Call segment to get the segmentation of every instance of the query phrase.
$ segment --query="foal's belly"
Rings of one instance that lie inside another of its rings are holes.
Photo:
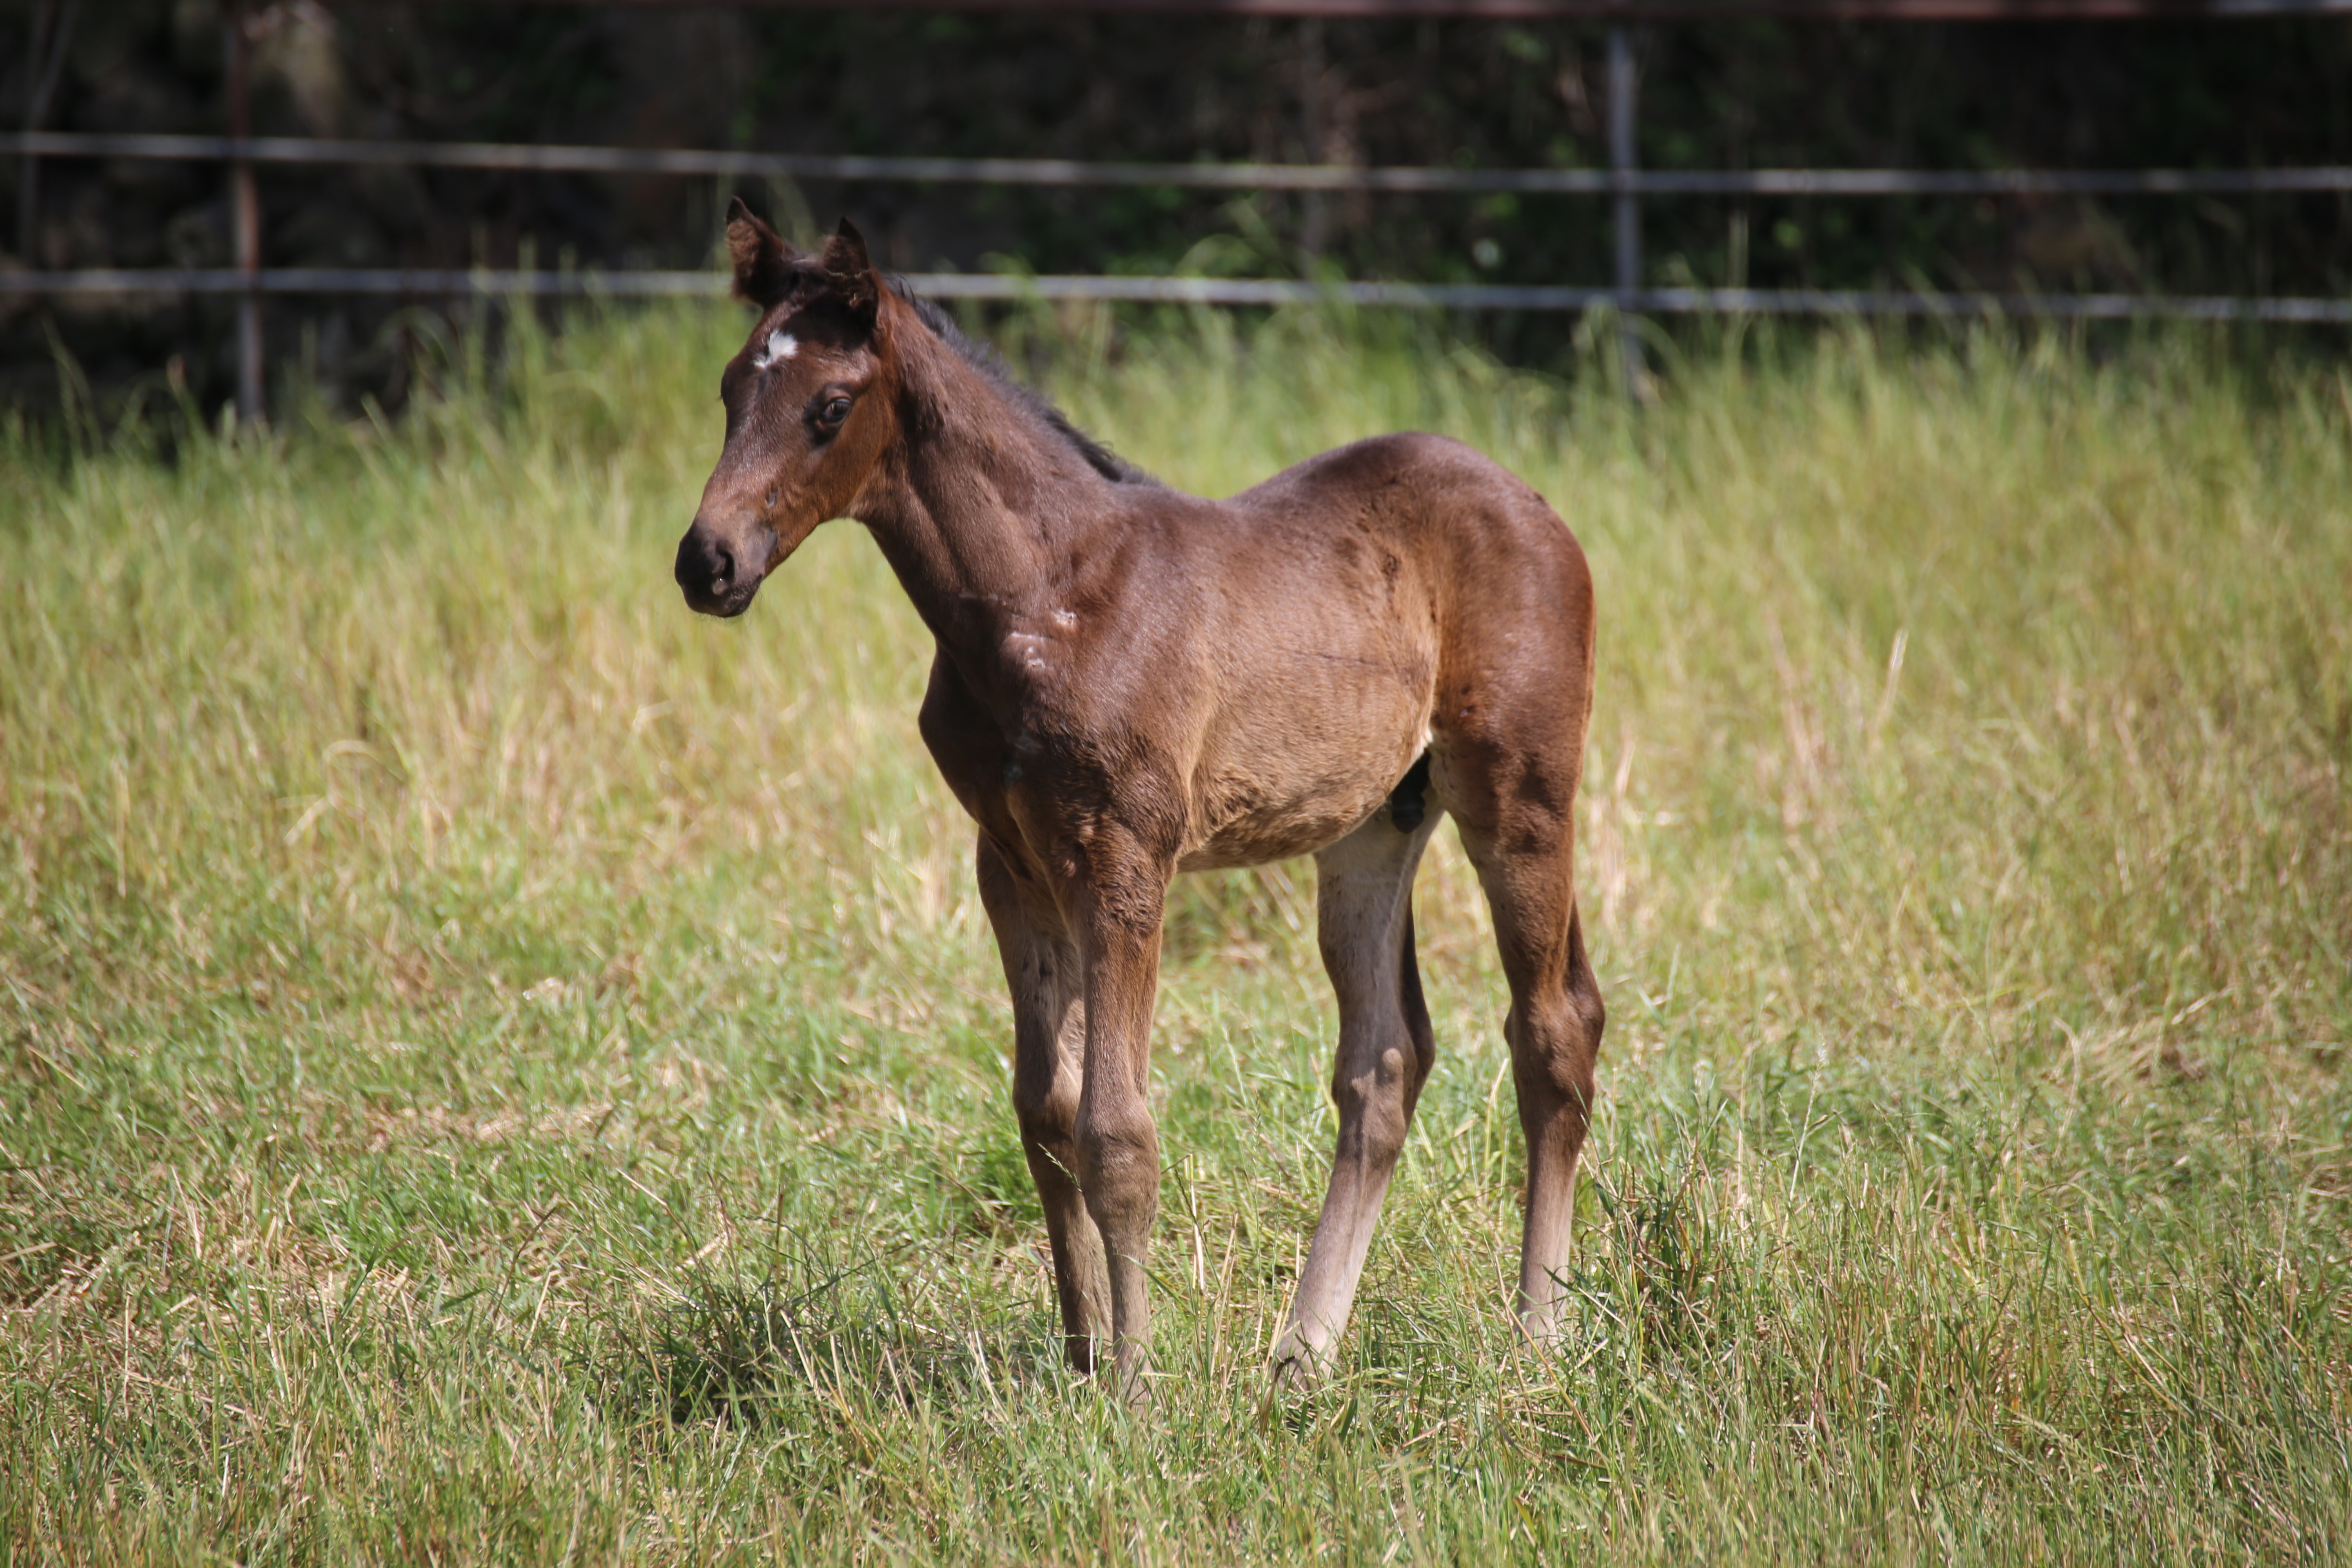
[[[1256,865],[1316,852],[1351,832],[1380,808],[1430,741],[1426,706],[1400,694],[1320,716],[1311,727],[1260,729],[1248,743],[1219,747],[1195,773],[1191,816],[1192,830],[1178,862],[1181,870],[1198,870]]]
[[[1385,784],[1252,814],[1222,825],[1179,858],[1180,870],[1194,871],[1258,865],[1313,853],[1351,832],[1386,800],[1390,786]]]

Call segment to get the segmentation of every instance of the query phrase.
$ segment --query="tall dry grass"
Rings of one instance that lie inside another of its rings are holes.
[[[1612,1015],[1571,1342],[1555,1358],[1513,1356],[1504,1318],[1517,1170],[1483,910],[1444,835],[1418,894],[1441,1050],[1337,1387],[1297,1405],[1265,1403],[1261,1364],[1328,1159],[1328,1004],[1313,960],[1309,867],[1187,880],[1173,901],[1156,1082],[1170,1156],[1160,1248],[1163,1400],[1140,1421],[1064,1381],[1005,1087],[1006,1016],[959,817],[913,736],[928,647],[870,545],[847,523],[823,530],[740,624],[687,616],[667,570],[719,434],[712,392],[736,320],[671,310],[583,316],[559,340],[517,322],[499,368],[464,353],[398,425],[301,410],[267,438],[131,434],[70,455],[6,437],[0,559],[0,1551],[13,1560],[1142,1559],[2329,1557],[2346,1550],[2352,1361],[2352,1106],[2342,1068],[2352,1001],[2352,381],[2330,366],[2253,363],[2196,336],[2146,338],[2101,361],[2054,337],[1876,338],[1856,330],[1696,356],[1638,419],[1601,390],[1505,370],[1422,326],[1312,316],[1013,322],[1006,341],[1088,426],[1178,485],[1221,493],[1356,435],[1437,427],[1482,446],[1543,489],[1586,542],[1601,586],[1602,682],[1584,796],[1584,893]]]

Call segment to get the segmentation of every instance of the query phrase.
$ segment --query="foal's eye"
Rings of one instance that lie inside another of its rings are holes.
[[[821,408],[819,416],[821,421],[828,425],[837,425],[845,419],[851,408],[851,400],[845,396],[836,396],[827,400]]]

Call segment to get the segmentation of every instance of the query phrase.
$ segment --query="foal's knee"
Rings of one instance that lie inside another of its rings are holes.
[[[1159,1149],[1156,1128],[1147,1108],[1097,1104],[1084,1105],[1076,1119],[1072,1137],[1076,1175],[1091,1210],[1103,1219],[1103,1205],[1121,1209],[1139,1200],[1149,1203],[1156,1194],[1159,1173]]]
[[[1026,1073],[1016,1070],[1013,1095],[1016,1121],[1025,1147],[1034,1152],[1049,1152],[1057,1161],[1067,1162],[1077,1119],[1078,1095],[1076,1084],[1045,1072]]]

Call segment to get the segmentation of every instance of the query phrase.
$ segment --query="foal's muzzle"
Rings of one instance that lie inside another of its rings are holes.
[[[722,616],[735,616],[748,608],[774,554],[775,533],[763,523],[754,523],[735,540],[722,538],[698,519],[681,539],[673,573],[689,607],[699,613]]]

